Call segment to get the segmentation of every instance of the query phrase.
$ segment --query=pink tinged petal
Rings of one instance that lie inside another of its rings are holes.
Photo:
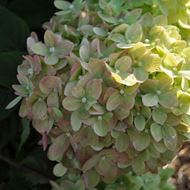
[[[94,79],[90,81],[89,81],[86,86],[86,89],[85,87],[87,97],[89,97],[97,100],[97,98],[98,100],[102,92],[102,80],[100,79]]]
[[[79,98],[81,98],[86,95],[85,94],[84,88],[78,85],[74,87],[71,92],[74,97]]]
[[[42,136],[42,142],[43,150],[45,151],[47,149],[48,143],[48,137],[46,133],[43,133]]]
[[[54,47],[55,45],[55,35],[52,31],[48,30],[45,32],[44,39],[44,41],[47,46],[50,47]]]
[[[31,48],[32,51],[37,54],[43,56],[47,55],[48,51],[47,47],[41,42],[37,42],[39,43],[34,44]]]
[[[21,103],[21,105],[19,111],[19,116],[23,118],[27,116],[28,111],[28,107],[25,99],[23,99]]]
[[[60,95],[62,92],[62,83],[60,78],[55,76],[47,76],[42,79],[41,80],[39,84],[39,87],[41,91],[45,94],[49,94],[53,89],[57,89]]]
[[[33,60],[33,62],[35,74],[39,74],[42,68],[41,61],[41,59],[38,55],[34,55]]]
[[[65,40],[63,41],[59,44],[57,44],[56,53],[60,59],[61,58],[62,58],[70,54],[72,51],[74,47],[74,44],[68,40]]]
[[[116,109],[122,102],[121,96],[117,91],[113,93],[108,99],[107,104],[106,102],[106,107],[108,111],[112,111]]]
[[[47,106],[44,100],[39,100],[37,101],[33,104],[32,109],[33,117],[36,119],[41,119],[46,115],[47,111]]]
[[[45,56],[44,61],[47,65],[54,65],[59,61],[58,56],[57,58],[54,54],[50,54],[50,55]]]
[[[12,85],[12,88],[16,91],[15,94],[21,96],[26,97],[28,94],[28,90],[22,86],[20,85]]]
[[[52,161],[58,161],[58,162],[62,160],[64,154],[67,150],[70,144],[69,141],[68,137],[65,136],[65,134],[63,134],[59,136],[55,139],[54,140],[51,146],[49,147],[48,152],[48,158]]]
[[[49,133],[49,132],[53,126],[54,121],[52,119],[48,118],[47,118],[43,120],[37,119],[38,120],[33,120],[33,124],[32,122],[34,128],[41,134],[45,133]]]
[[[59,107],[59,100],[58,93],[53,91],[53,92],[50,93],[47,99],[47,103],[48,107]]]
[[[62,103],[63,107],[67,110],[70,111],[74,111],[80,108],[82,103],[81,102],[80,100],[74,97],[68,97],[64,98],[64,99]]]

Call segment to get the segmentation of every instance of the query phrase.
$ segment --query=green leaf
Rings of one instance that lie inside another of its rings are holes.
[[[79,130],[81,126],[82,123],[79,117],[78,112],[74,111],[76,112],[72,112],[71,117],[71,124],[72,128],[75,132]]]
[[[150,93],[142,96],[142,101],[144,105],[149,107],[156,106],[158,103],[158,96],[155,94]]]
[[[0,30],[0,37],[1,35],[0,42],[0,51],[16,51],[20,50],[21,51],[25,51],[26,49],[26,39],[29,35],[29,29],[25,22],[20,18],[5,8],[1,6],[0,7],[0,21],[1,25]]]
[[[152,115],[153,120],[157,123],[163,125],[167,118],[167,113],[165,113],[162,109],[156,108],[158,109],[153,110]]]
[[[106,105],[106,107],[108,111],[112,111],[116,109],[121,103],[121,96],[118,92],[114,92],[108,99]]]
[[[164,168],[166,169],[161,169],[159,172],[159,174],[162,180],[168,180],[168,178],[170,178],[174,173],[174,169],[172,168]]]
[[[80,108],[81,104],[81,101],[79,99],[72,97],[66,97],[65,99],[64,97],[62,104],[65,109],[69,111],[74,111]]]
[[[150,130],[152,135],[155,141],[158,142],[162,139],[162,128],[159,124],[153,123],[152,125],[151,123]]]
[[[125,35],[127,40],[131,42],[135,42],[133,43],[141,41],[142,37],[143,37],[143,33],[142,26],[140,24],[136,23],[134,24],[133,24],[127,28]]]
[[[145,118],[143,116],[139,115],[135,117],[134,122],[135,126],[138,131],[143,131],[145,127]]]
[[[22,118],[22,129],[21,138],[19,146],[18,151],[19,152],[24,144],[27,140],[30,134],[30,123],[28,119],[24,118],[23,120]]]
[[[62,177],[67,171],[67,168],[65,166],[64,167],[62,163],[59,163],[55,165],[53,169],[53,174],[58,177]]]
[[[10,109],[14,107],[15,105],[19,103],[22,98],[23,97],[19,96],[17,97],[8,104],[5,109]]]

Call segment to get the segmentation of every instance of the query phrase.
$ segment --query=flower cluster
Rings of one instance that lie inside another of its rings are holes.
[[[190,56],[188,15],[190,4],[189,0],[140,0],[75,0],[71,3],[61,0],[55,0],[55,6],[60,10],[49,22],[44,24],[45,32],[44,41],[40,42],[34,32],[27,40],[29,55],[25,56],[23,64],[18,67],[18,80],[20,84],[13,87],[18,97],[8,105],[8,109],[22,99],[19,115],[23,117],[28,117],[32,122],[33,126],[42,136],[43,148],[47,147],[49,142],[48,155],[49,159],[58,162],[52,172],[63,179],[64,189],[89,189],[97,186],[99,182],[112,183],[120,177],[132,171],[139,175],[147,171],[156,172],[159,167],[167,163],[181,143],[188,138],[190,119]],[[80,174],[80,180],[74,186],[66,178],[75,178]]]

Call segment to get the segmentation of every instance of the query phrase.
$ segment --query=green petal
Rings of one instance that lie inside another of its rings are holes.
[[[46,56],[48,53],[48,49],[47,48],[43,43],[39,42],[35,44],[31,47],[31,50],[35,53],[39,55]]]
[[[76,111],[72,113],[71,116],[71,124],[72,128],[75,132],[79,130],[81,126],[81,122],[82,123],[80,118],[79,117],[78,113]]]
[[[162,138],[162,127],[158,124],[154,123],[150,126],[150,130],[153,137],[156,142],[159,142]]]
[[[108,131],[108,127],[106,123],[102,120],[96,120],[93,126],[94,131],[98,136],[103,137],[107,135]]]
[[[143,116],[139,115],[140,116],[136,116],[134,120],[134,122],[135,126],[138,131],[143,131],[145,127],[145,118]]]
[[[176,58],[172,53],[168,53],[165,58],[164,61],[164,65],[166,66],[173,67],[177,67],[178,63]]]
[[[167,93],[163,93],[159,95],[159,102],[163,107],[170,108],[176,107],[178,104],[178,100],[176,94],[175,94],[171,92],[165,92]]]
[[[121,95],[117,92],[113,93],[108,99],[106,105],[106,107],[108,111],[112,111],[116,109],[122,102],[121,101]]]
[[[131,41],[132,42],[137,42],[141,41],[142,37],[143,37],[143,33],[142,26],[140,24],[136,23],[134,24],[133,24],[127,28],[125,36],[126,36],[126,39]]]
[[[142,101],[144,105],[149,107],[156,106],[158,103],[158,96],[154,94],[150,93],[142,96]]]
[[[94,33],[99,36],[106,37],[107,35],[107,31],[102,28],[98,27],[94,27],[93,30]]]
[[[117,167],[115,163],[110,159],[102,157],[99,162],[99,163],[96,168],[96,169],[100,175],[107,177],[116,177],[117,175]]]
[[[169,150],[174,151],[176,149],[177,141],[178,141],[177,138],[177,134],[175,128],[170,126],[166,126],[162,127],[162,133],[164,141],[164,143]]]
[[[163,142],[162,141],[160,142],[153,143],[154,146],[157,151],[161,153],[164,153],[167,149]]]
[[[57,57],[53,54],[45,56],[44,61],[47,65],[55,65],[58,61],[59,60],[58,57]]]
[[[142,68],[134,68],[134,74],[138,82],[142,82],[148,79],[148,72],[147,72]]]
[[[97,164],[100,159],[99,154],[98,156],[97,154],[93,156],[86,161],[82,167],[83,172],[85,172],[91,169]]]
[[[120,58],[116,61],[115,66],[115,68],[121,72],[128,72],[131,68],[132,61],[131,57],[127,56],[124,56]]]
[[[90,57],[90,44],[88,40],[87,39],[83,39],[81,45],[80,50],[79,48],[79,53],[80,57],[82,60],[83,61],[88,62]]]
[[[142,175],[144,173],[145,169],[145,164],[143,160],[139,158],[135,158],[137,159],[133,160],[132,164],[132,168],[134,172],[138,175]],[[141,185],[145,185],[143,183],[143,180],[142,182],[140,181],[137,182],[141,182],[142,184],[138,184],[140,185],[136,187],[140,187],[137,189],[141,189]]]
[[[65,99],[64,97],[62,104],[65,109],[69,111],[74,111],[80,108],[81,104],[81,101],[79,99],[72,97],[66,97]]]
[[[122,132],[123,133],[119,133],[121,134],[116,138],[115,145],[116,148],[118,152],[123,152],[127,150],[129,143],[129,139],[128,135]]]
[[[149,146],[150,142],[150,138],[149,134],[141,132],[140,133],[136,133],[133,139],[132,138],[134,148],[138,151],[141,151],[145,149]]]
[[[44,40],[45,44],[49,47],[55,47],[55,40],[54,33],[52,31],[48,30],[47,30],[44,35]]]
[[[54,3],[55,7],[62,10],[68,10],[71,4],[72,3],[66,2],[68,1],[59,0],[55,0]]]
[[[90,170],[88,171],[84,174],[87,178],[87,180],[88,188],[92,188],[96,186],[96,184],[97,186],[100,180],[100,175],[94,170]]]
[[[163,110],[158,108],[158,109],[153,110],[152,115],[154,121],[159,124],[163,125],[167,118],[167,112],[166,114]]]
[[[121,121],[128,117],[130,113],[130,109],[129,109],[127,104],[123,104],[119,105],[114,111],[115,116],[116,114],[117,119]]]
[[[86,88],[86,93],[87,97],[88,97],[92,98],[96,100],[99,99],[100,96],[102,92],[102,80],[100,79],[94,79],[90,81],[87,83],[85,90]]]
[[[55,165],[53,169],[53,174],[58,177],[60,177],[64,175],[67,171],[67,168],[66,167],[61,164],[63,163],[59,163]]]
[[[132,10],[128,12],[124,18],[124,19],[126,22],[126,23],[130,25],[131,24],[135,23],[141,15],[142,13],[142,9],[138,8],[133,10]]]

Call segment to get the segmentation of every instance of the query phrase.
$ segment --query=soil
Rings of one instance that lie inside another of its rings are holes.
[[[187,143],[184,143],[171,163],[170,165],[169,163],[169,167],[171,167],[175,169],[175,172],[171,180],[176,185],[177,189],[178,190],[190,190],[190,142],[185,142]]]

